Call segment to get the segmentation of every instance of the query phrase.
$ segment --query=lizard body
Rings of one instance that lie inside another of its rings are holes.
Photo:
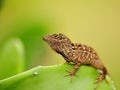
[[[79,44],[75,43],[75,44],[71,42],[69,38],[63,34],[50,34],[52,35],[45,36],[43,39],[50,45],[53,50],[59,54],[61,54],[63,56],[67,63],[68,63],[72,62],[76,64],[73,70],[70,70],[68,75],[72,75],[71,76],[75,75],[75,74],[78,70],[80,66],[80,65],[85,64],[89,65],[95,68],[102,70],[103,72],[98,78],[97,83],[101,82],[104,78],[105,79],[106,74],[107,76],[107,70],[103,64],[99,57],[94,49],[88,46],[83,44]]]

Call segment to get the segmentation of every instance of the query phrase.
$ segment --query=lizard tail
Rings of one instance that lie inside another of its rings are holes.
[[[107,70],[105,66],[103,69],[103,75],[106,75],[104,76],[109,75]]]

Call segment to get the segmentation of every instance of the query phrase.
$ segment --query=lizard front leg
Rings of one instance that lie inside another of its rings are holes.
[[[74,69],[67,71],[70,73],[66,75],[64,76],[74,76],[78,70],[80,66],[81,63],[77,63],[74,68]]]

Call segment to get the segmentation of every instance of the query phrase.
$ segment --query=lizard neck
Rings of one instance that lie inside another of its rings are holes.
[[[71,52],[71,44],[63,43],[65,44],[61,44],[58,46],[58,50],[56,52],[60,54],[64,57],[67,58],[68,57],[68,53]]]

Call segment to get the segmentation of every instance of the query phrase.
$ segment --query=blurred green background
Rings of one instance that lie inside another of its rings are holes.
[[[23,42],[24,50],[25,70],[27,70],[33,67],[40,65],[52,65],[62,63],[64,62],[64,59],[59,55],[53,52],[49,47],[42,39],[43,36],[54,33],[62,33],[66,35],[74,42],[78,42],[86,44],[93,47],[98,53],[108,70],[111,77],[115,82],[116,87],[120,89],[120,78],[119,80],[120,74],[119,68],[120,60],[120,27],[120,1],[118,0],[85,0],[84,1],[80,0],[58,0],[60,1],[54,0],[4,0],[0,0],[0,52],[2,52],[2,49],[7,41],[12,38],[17,38]],[[0,58],[1,60],[2,62],[2,58]]]

